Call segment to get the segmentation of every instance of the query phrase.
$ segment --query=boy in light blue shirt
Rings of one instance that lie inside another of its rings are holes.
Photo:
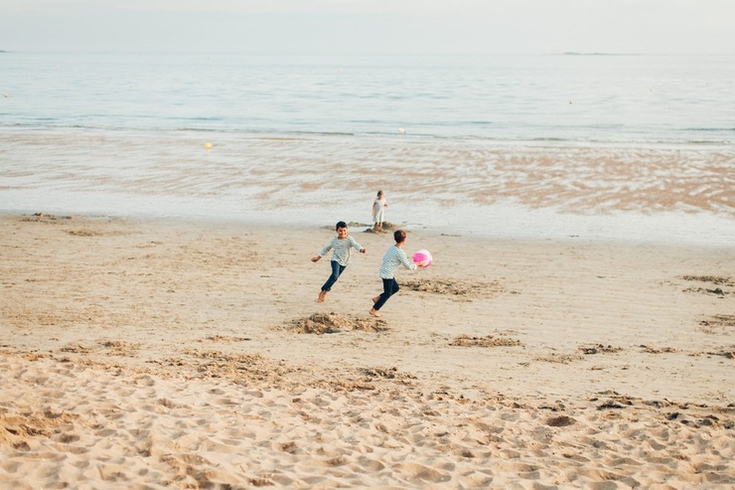
[[[328,292],[344,271],[350,261],[353,248],[364,254],[368,251],[348,234],[348,229],[345,221],[339,221],[335,227],[337,234],[318,254],[312,258],[312,262],[317,262],[332,249],[333,251],[331,262],[332,273],[322,287],[318,297],[317,302],[324,302]]]

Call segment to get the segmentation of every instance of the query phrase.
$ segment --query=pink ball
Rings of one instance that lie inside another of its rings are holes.
[[[423,265],[423,268],[428,268],[432,264],[433,260],[431,253],[428,250],[422,249],[416,252],[413,256],[413,262],[418,265],[420,264]]]

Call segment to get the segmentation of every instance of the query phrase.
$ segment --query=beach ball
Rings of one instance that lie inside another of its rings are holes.
[[[422,265],[423,268],[427,268],[431,265],[433,261],[433,257],[429,251],[425,249],[421,249],[416,252],[413,256],[413,262],[418,265]]]
[[[208,150],[212,149],[213,145],[211,144],[213,143],[207,142],[203,145],[204,147],[204,149]]]

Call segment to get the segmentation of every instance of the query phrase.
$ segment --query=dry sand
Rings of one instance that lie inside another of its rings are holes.
[[[393,242],[388,234],[363,233],[365,226],[352,225],[351,233],[369,252],[356,256],[323,305],[314,301],[330,269],[326,260],[314,264],[309,260],[334,234],[329,228],[256,227],[232,223],[207,223],[27,215],[0,217],[0,332],[0,487],[7,488],[336,488],[735,488],[735,249],[645,243],[493,239],[480,237],[440,236],[409,230],[408,252],[422,247],[433,251],[436,263],[426,271],[399,271],[400,293],[384,306],[382,320],[369,317],[370,299],[382,288],[377,273],[383,252]]]

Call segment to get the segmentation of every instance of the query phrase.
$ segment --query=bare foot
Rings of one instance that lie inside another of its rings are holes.
[[[373,297],[372,300],[373,303],[377,303],[378,299],[379,301],[380,296],[375,296],[377,297]]]
[[[321,303],[325,301],[327,295],[327,291],[321,290],[323,291],[320,291],[317,301],[317,302]]]
[[[369,311],[369,314],[376,317],[380,317],[382,316],[378,311],[373,308],[372,307]]]

